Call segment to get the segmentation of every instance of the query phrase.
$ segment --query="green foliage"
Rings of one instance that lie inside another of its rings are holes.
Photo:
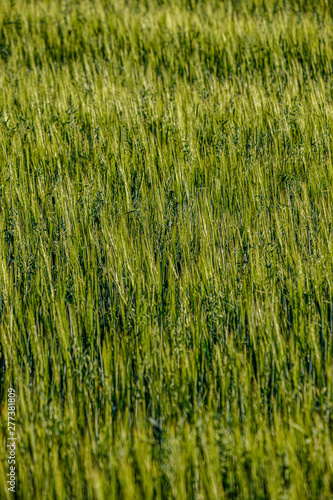
[[[0,5],[0,315],[1,442],[7,440],[7,387],[14,387],[17,393],[17,495],[23,499],[111,499],[330,498],[333,494],[333,269],[332,128],[333,11],[331,1],[243,0],[1,0]],[[0,497],[10,498],[6,483],[7,449],[0,448]]]

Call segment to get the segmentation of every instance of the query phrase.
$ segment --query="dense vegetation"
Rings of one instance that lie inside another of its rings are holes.
[[[228,0],[11,0],[0,0],[0,358],[1,403],[0,498],[12,498],[7,485],[7,389],[14,387],[17,397],[17,499],[111,499],[330,498],[333,493],[333,215],[332,191],[333,171],[333,8],[330,0]]]

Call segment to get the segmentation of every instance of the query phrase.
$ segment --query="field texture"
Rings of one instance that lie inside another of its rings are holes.
[[[333,3],[329,0],[205,0],[0,0],[0,499],[15,498],[6,484],[8,471],[8,387],[16,390],[16,498],[23,499],[272,499],[324,499],[333,497],[333,137]]]

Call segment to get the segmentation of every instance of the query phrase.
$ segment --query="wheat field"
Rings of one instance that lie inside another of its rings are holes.
[[[333,188],[333,3],[329,0],[0,0],[0,438],[0,497],[4,499],[182,499],[324,499],[333,497]],[[8,388],[16,393],[16,494],[8,490]]]

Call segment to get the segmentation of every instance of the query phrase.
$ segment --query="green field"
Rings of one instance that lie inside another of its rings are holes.
[[[0,0],[0,499],[131,499],[333,499],[333,1],[325,0]],[[16,493],[8,492],[8,387],[16,393]]]

